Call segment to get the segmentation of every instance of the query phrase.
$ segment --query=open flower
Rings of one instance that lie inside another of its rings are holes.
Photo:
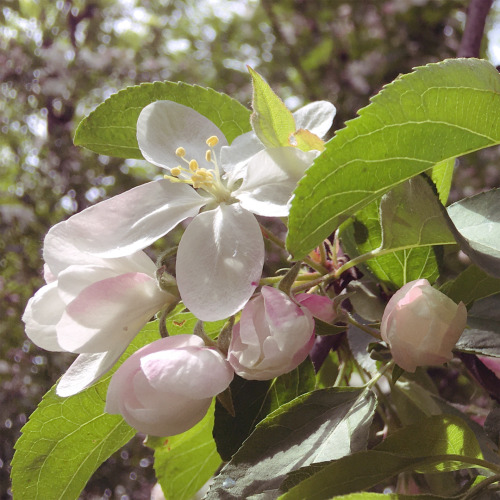
[[[432,287],[426,279],[419,279],[406,284],[391,297],[384,312],[381,325],[381,338],[389,344],[394,361],[403,369],[410,372],[414,372],[417,366],[432,365],[441,365],[453,357],[452,350],[465,328],[467,319],[467,309],[462,302],[457,304],[441,292]]]
[[[251,380],[267,380],[289,372],[294,369],[306,358],[314,343],[314,330],[315,326],[313,316],[307,307],[299,306],[286,293],[271,287],[263,286],[260,294],[249,302],[243,309],[240,321],[234,326],[228,354],[228,361],[239,376]]]
[[[47,283],[29,300],[23,316],[27,335],[36,345],[50,351],[66,351],[80,354],[59,382],[57,392],[61,397],[75,394],[92,384],[113,366],[135,336],[155,313],[178,299],[173,295],[160,289],[155,278],[156,266],[144,252],[140,251],[128,256],[112,259],[104,259],[82,252],[74,246],[66,233],[64,222],[52,227],[44,241],[45,276]]]
[[[230,146],[218,127],[193,109],[170,101],[157,101],[143,108],[137,126],[138,143],[144,158],[169,172],[165,179],[144,184],[74,215],[65,223],[75,245],[82,250],[103,257],[119,257],[146,247],[167,233],[183,220],[193,217],[179,244],[176,266],[177,282],[183,302],[200,319],[209,321],[227,317],[241,309],[251,296],[260,278],[264,257],[264,246],[259,225],[253,214],[279,217],[288,215],[288,204],[294,187],[319,152],[315,151],[304,152],[293,147],[267,149],[246,143],[239,145],[237,140]],[[311,113],[305,113],[303,122],[312,121]]]
[[[123,363],[113,376],[109,385],[106,402],[106,412],[113,414],[121,414],[128,423],[139,431],[156,436],[169,436],[185,432],[201,420],[209,408],[213,398],[228,387],[234,376],[232,368],[216,349],[205,346],[201,338],[194,335],[178,335],[161,339],[150,344],[137,351]]]

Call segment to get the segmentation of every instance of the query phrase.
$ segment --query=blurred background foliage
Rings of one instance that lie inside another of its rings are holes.
[[[42,239],[51,225],[90,205],[155,177],[160,172],[145,162],[108,158],[72,146],[72,138],[76,125],[90,111],[111,94],[127,86],[157,80],[183,81],[224,91],[248,106],[252,98],[247,64],[262,74],[292,110],[312,100],[327,99],[338,107],[333,129],[341,128],[382,86],[413,67],[456,56],[465,22],[467,0],[244,0],[2,0],[0,10],[0,291],[0,432],[0,494],[9,497],[9,464],[20,429],[43,396],[70,362],[73,356],[43,352],[26,340],[20,318],[29,297],[43,284],[41,250]],[[154,480],[151,454],[137,439],[102,466],[88,486],[82,498],[148,498]],[[500,183],[497,151],[489,150],[461,160],[451,198],[456,199]],[[495,55],[485,45],[484,57]],[[490,28],[497,14],[491,12]]]

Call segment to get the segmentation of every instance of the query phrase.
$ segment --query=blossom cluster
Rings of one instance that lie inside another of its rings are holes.
[[[72,396],[96,382],[116,364],[136,335],[156,315],[162,319],[180,302],[201,322],[231,318],[231,337],[225,345],[197,335],[166,336],[136,351],[115,371],[108,388],[106,412],[121,414],[130,425],[147,434],[163,436],[185,432],[204,417],[214,397],[227,390],[235,374],[248,380],[268,380],[290,372],[307,358],[316,341],[315,322],[331,324],[345,319],[322,288],[319,293],[306,293],[302,287],[297,294],[289,287],[274,288],[261,278],[265,257],[265,245],[258,217],[287,217],[294,187],[321,151],[294,146],[266,147],[255,132],[244,133],[230,143],[213,122],[190,107],[166,100],[151,103],[142,109],[137,122],[137,142],[145,159],[166,171],[165,176],[92,206],[52,227],[45,238],[43,250],[46,284],[30,299],[23,317],[29,339],[44,349],[79,354],[57,385],[58,396]],[[381,325],[381,337],[391,349],[394,360],[404,370],[414,371],[418,365],[446,363],[452,356],[451,351],[466,325],[466,306],[454,303],[423,279],[406,285],[389,300]],[[331,127],[335,111],[334,105],[322,100],[299,109],[293,116],[298,131],[305,129],[318,145]],[[182,223],[188,222],[177,249],[175,278],[166,279],[144,250]]]
[[[308,354],[314,340],[314,320],[309,310],[281,291],[267,286],[250,301],[260,281],[265,254],[261,229],[255,216],[287,217],[292,190],[318,154],[318,150],[304,151],[292,146],[266,148],[253,132],[242,134],[229,145],[222,131],[212,122],[191,108],[172,101],[155,101],[140,112],[137,124],[138,145],[145,159],[167,171],[163,179],[152,181],[93,206],[54,226],[46,236],[43,249],[46,285],[30,299],[23,317],[28,338],[46,350],[77,353],[78,357],[59,381],[56,394],[65,397],[76,394],[94,383],[114,366],[138,332],[158,313],[170,311],[180,300],[201,321],[212,321],[227,318],[242,310],[241,319],[235,326],[228,353],[224,353],[215,346],[206,346],[200,337],[183,335],[164,338],[139,350],[118,369],[109,386],[106,408],[109,413],[121,413],[128,422],[139,430],[156,435],[170,435],[185,431],[204,416],[212,398],[227,388],[235,373],[250,379],[269,379],[294,369]],[[175,285],[163,286],[157,268],[144,250],[185,220],[189,220],[177,250]],[[330,129],[336,109],[329,102],[316,102],[302,108],[294,114],[297,130],[307,129],[321,139]]]

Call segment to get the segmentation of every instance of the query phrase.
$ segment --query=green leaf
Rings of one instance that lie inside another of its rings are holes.
[[[415,424],[426,418],[443,413],[440,407],[433,397],[436,396],[417,383],[404,380],[398,380],[391,390],[391,396],[398,412],[398,416],[403,424],[408,425]]]
[[[439,289],[458,304],[461,300],[468,307],[475,301],[495,294],[500,293],[500,279],[491,277],[478,267],[474,265],[471,265],[461,273],[453,280],[445,282]]]
[[[479,444],[473,432],[464,420],[450,415],[434,415],[416,424],[405,427],[393,433],[385,440],[374,448],[377,450],[396,453],[408,457],[419,457],[439,455],[461,455],[465,457],[481,459],[483,458]],[[444,460],[439,470],[456,470],[456,464],[447,465]]]
[[[187,310],[183,304],[181,303],[170,313],[166,319],[166,324],[169,335],[192,334],[195,326],[198,320],[191,312]],[[204,322],[203,325],[205,333],[212,339],[217,338],[217,337],[225,324],[226,320],[218,320],[220,321],[208,322]]]
[[[284,404],[314,389],[315,385],[315,372],[311,361],[308,357],[300,366],[286,374],[269,381],[258,381],[246,380],[236,376],[230,387],[236,416],[232,417],[218,402],[216,406],[214,434],[218,450],[223,459],[228,462],[244,441],[253,431],[256,425],[269,414]]]
[[[480,446],[485,459],[493,463],[500,464],[500,458],[497,453],[497,447],[487,436],[482,426],[467,417],[460,411],[435,394],[413,381],[405,381],[399,380],[393,390],[400,393],[402,397],[406,397],[408,401],[409,411],[413,411],[412,419],[412,423],[417,423],[426,418],[432,415],[445,414],[464,420],[473,432]],[[397,405],[399,415],[402,407]]]
[[[454,59],[417,68],[413,73],[398,78],[382,90],[367,107],[359,111],[359,117],[347,123],[326,146],[326,150],[319,156],[296,188],[289,219],[288,249],[296,260],[305,256],[350,216],[400,183],[425,171],[445,160],[500,143],[500,123],[497,118],[500,112],[500,75],[489,62],[473,59]]]
[[[451,187],[453,174],[456,160],[455,158],[450,158],[440,162],[433,167],[431,171],[431,178],[439,194],[439,199],[442,204],[445,205],[448,199]]]
[[[382,241],[380,250],[386,251],[408,249],[426,246],[456,244],[456,240],[449,228],[443,212],[443,207],[434,190],[434,186],[425,177],[420,175],[402,183],[382,197],[380,204],[380,218],[382,230]]]
[[[251,123],[254,131],[257,136],[264,145],[269,148],[285,146],[290,146],[289,138],[296,130],[295,121],[292,114],[286,107],[282,100],[278,97],[260,75],[252,69],[249,68],[253,84],[253,98],[252,102],[253,112],[251,116]]]
[[[155,450],[155,459],[154,463],[157,479],[167,500],[191,500],[195,494],[212,476],[221,463],[221,458],[217,452],[212,433],[214,421],[214,402],[206,416],[197,424],[185,433],[167,438],[149,438],[145,444]]]
[[[454,203],[448,207],[448,213],[457,231],[450,226],[463,250],[473,262],[494,277],[500,278],[500,189],[494,189]]]
[[[266,497],[273,498],[278,494],[278,488],[287,473],[301,466],[342,456],[360,449],[365,449],[369,431],[377,399],[370,391],[362,398],[358,398],[364,392],[357,389],[331,388],[309,393],[299,397],[279,408],[260,423],[238,451],[215,479],[206,498],[211,499],[225,498],[227,483],[231,481],[230,495],[234,498],[243,498],[265,492]]]
[[[448,498],[448,497],[426,494],[411,495],[401,494],[392,494],[363,492],[346,495],[334,496],[335,500],[382,500],[386,499],[391,500],[438,500]]]
[[[388,253],[372,258],[357,266],[366,274],[371,275],[376,282],[381,282],[395,290],[400,288],[405,284],[410,281],[422,278],[428,279],[431,283],[435,281],[439,275],[438,262],[438,248],[427,247],[412,248]],[[379,249],[382,243],[382,234],[379,219],[379,209],[380,201],[377,200],[358,212],[352,219],[342,225],[340,235],[344,249],[352,258]]]
[[[81,121],[75,133],[74,144],[85,147],[97,153],[117,157],[143,159],[142,155],[138,147],[136,135],[137,120],[142,109],[149,104],[158,100],[170,100],[192,108],[213,122],[224,134],[230,144],[235,137],[251,130],[249,119],[251,113],[245,107],[225,94],[219,93],[211,89],[179,83],[167,82],[155,82],[129,87],[111,96]]]
[[[77,499],[90,478],[100,465],[110,456],[129,441],[137,433],[118,415],[110,415],[104,412],[107,388],[112,374],[121,363],[135,351],[159,338],[156,323],[150,323],[138,334],[113,370],[96,384],[79,394],[66,398],[61,398],[56,395],[54,386],[45,396],[22,430],[22,434],[15,446],[16,450],[12,464],[12,489],[16,498],[48,500],[59,499],[66,500]]]
[[[311,471],[312,475],[296,485],[279,498],[289,500],[301,500],[305,498],[312,500],[328,499],[334,496],[350,493],[369,488],[399,473],[410,470],[429,471],[436,470],[436,464],[442,470],[452,470],[473,467],[480,463],[482,455],[473,432],[462,419],[453,416],[432,416],[416,425],[412,425],[395,432],[373,450],[355,453],[344,457],[324,466],[319,471]],[[288,480],[283,487],[284,489],[295,482]]]
[[[500,296],[499,294],[477,301],[468,312],[467,327],[458,341],[455,347],[459,351],[486,356],[500,357]]]

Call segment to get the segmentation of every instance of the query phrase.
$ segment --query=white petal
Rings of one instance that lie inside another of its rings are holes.
[[[152,277],[139,273],[129,273],[97,282],[91,285],[81,292],[76,299],[68,305],[57,326],[57,332],[60,345],[66,350],[73,352],[102,352],[114,349],[118,346],[125,348],[151,317],[167,303],[173,300],[173,296],[160,290]]]
[[[249,161],[255,154],[265,148],[257,137],[254,132],[248,132],[237,137],[230,146],[222,148],[221,153],[221,159],[222,169],[226,172],[228,180],[228,188],[230,189],[236,180],[244,177],[247,165]]]
[[[213,165],[205,160],[205,154],[208,147],[205,141],[212,136],[218,136],[219,144],[214,148],[215,154],[219,155],[221,147],[227,145],[227,140],[219,128],[207,118],[189,107],[170,101],[157,101],[148,105],[141,111],[137,124],[137,136],[139,147],[145,159],[160,167],[170,169],[179,165],[184,166],[183,161],[174,153],[178,147],[183,147],[186,151],[186,160],[196,159],[200,167],[213,169]]]
[[[74,244],[79,241],[74,235],[73,223],[61,222],[52,227],[47,234],[44,241],[43,254],[46,264],[44,268],[44,276],[47,282],[59,276],[61,272],[70,266],[74,265],[83,266],[96,266],[115,270],[116,274],[121,274],[134,271],[143,272],[147,274],[154,274],[156,267],[150,257],[143,251],[138,251],[132,254],[121,257],[109,259],[99,257],[93,254],[83,251]]]
[[[67,397],[78,393],[90,386],[113,367],[127,347],[120,347],[109,352],[86,354],[80,354],[58,382],[56,389],[56,394],[61,397]]]
[[[290,147],[282,147],[263,150],[253,157],[250,161],[246,175],[241,186],[232,195],[238,199],[244,208],[258,215],[282,217],[288,215],[289,210],[288,203],[297,184],[307,168],[311,165],[318,153],[314,151],[306,152]]]
[[[37,346],[50,351],[59,351],[63,350],[57,338],[56,327],[63,313],[65,305],[61,299],[57,288],[58,282],[53,282],[39,289],[34,296],[29,300],[22,318],[25,325],[26,334]]]
[[[261,232],[255,217],[237,204],[227,206],[223,204],[215,209],[200,214],[193,219],[182,237],[177,254],[177,280],[180,293],[185,305],[201,320],[210,321],[226,318],[241,309],[251,296],[260,279],[264,258],[264,246]]]
[[[75,264],[81,265],[92,264],[97,264],[102,260],[94,256],[82,251],[76,247],[72,238],[68,233],[66,222],[61,222],[51,227],[44,240],[43,252],[43,256],[46,263],[46,268],[43,273],[50,279],[53,277],[57,278],[60,272],[69,266]]]
[[[107,259],[95,258],[101,265],[73,265],[68,267],[59,274],[58,281],[58,287],[62,300],[67,304],[76,298],[80,292],[92,284],[97,282],[123,274],[133,273],[136,272],[146,274],[152,277],[155,275],[156,267],[152,260],[143,252],[141,251],[129,256],[113,259]]]
[[[146,247],[167,233],[183,220],[196,214],[207,201],[188,185],[171,182],[167,180],[159,180],[142,185],[88,208],[65,221],[64,238],[68,239],[81,251],[108,258],[124,256]]]
[[[305,106],[296,111],[293,115],[295,119],[297,129],[305,129],[317,135],[318,137],[323,138],[331,127],[336,113],[336,108],[332,103],[325,101],[316,101]]]

